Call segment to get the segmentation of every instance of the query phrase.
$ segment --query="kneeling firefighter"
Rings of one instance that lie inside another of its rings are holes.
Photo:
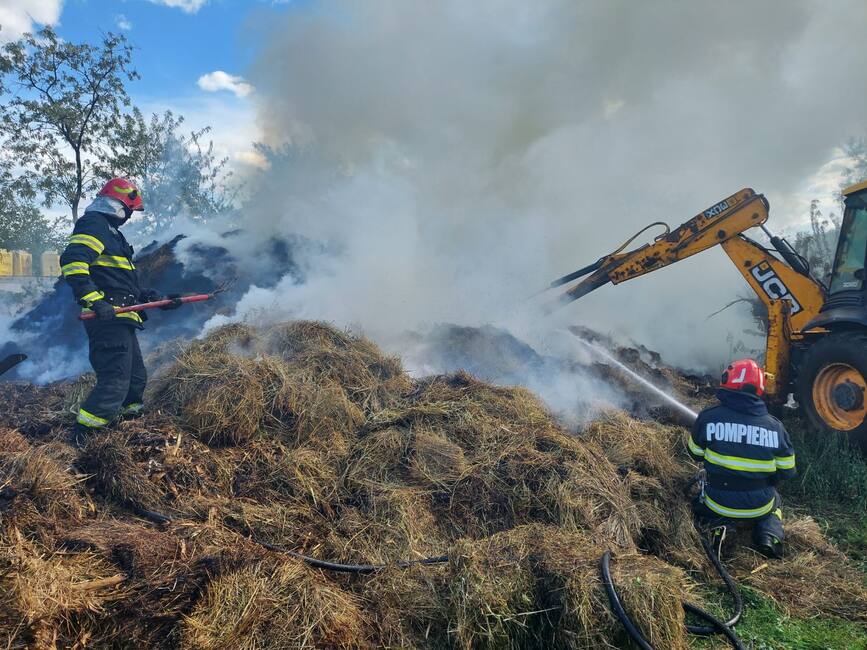
[[[118,229],[136,212],[144,209],[141,193],[134,183],[122,178],[112,178],[101,190],[76,223],[68,244],[60,259],[62,272],[82,310],[95,312],[95,319],[83,322],[89,341],[89,359],[97,378],[96,385],[81,407],[72,434],[72,442],[82,445],[88,434],[107,425],[117,416],[133,417],[141,413],[147,375],[137,338],[137,330],[142,329],[146,315],[133,312],[115,314],[115,308],[159,299],[161,295],[157,291],[141,288],[132,258],[135,251]],[[163,309],[172,309],[182,305],[175,295],[173,302]]]
[[[702,526],[713,530],[719,545],[724,537],[725,526],[734,522],[748,522],[752,524],[753,541],[760,552],[770,557],[782,557],[784,538],[780,497],[775,488],[779,479],[795,477],[795,456],[789,435],[781,422],[770,414],[761,397],[764,393],[765,379],[763,370],[753,359],[733,361],[723,373],[717,396],[720,404],[702,411],[694,423],[688,445],[690,453],[694,458],[703,461],[706,476],[701,493],[693,503],[694,513]]]

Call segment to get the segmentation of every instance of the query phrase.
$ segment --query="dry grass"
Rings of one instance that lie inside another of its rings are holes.
[[[226,648],[242,650],[285,650],[305,648],[357,648],[365,645],[365,620],[356,599],[298,560],[282,559],[277,562],[257,563],[220,576],[210,582],[201,599],[181,624],[184,647],[199,650],[216,650]]]
[[[320,323],[297,322],[261,330],[243,324],[221,328],[199,342],[164,347],[158,354],[160,369],[148,400],[162,411],[111,428],[77,451],[58,441],[87,382],[41,388],[0,386],[0,401],[10,416],[0,431],[0,624],[0,640],[11,647],[330,648],[524,648],[618,647],[626,641],[611,613],[598,577],[598,560],[605,548],[614,551],[612,571],[626,606],[657,647],[686,648],[680,603],[693,587],[684,570],[707,573],[683,492],[695,468],[685,457],[683,428],[643,422],[612,411],[575,436],[562,428],[534,395],[524,389],[492,386],[463,373],[415,382],[368,340]],[[742,550],[731,561],[736,575],[796,611],[864,620],[865,587],[846,558],[810,522],[789,522],[791,557],[753,574],[759,559]],[[267,550],[253,540],[269,542],[332,561],[391,565],[372,576],[328,574]],[[448,553],[449,564],[400,570],[394,562]],[[172,515],[174,521],[157,527],[140,516],[143,509]]]

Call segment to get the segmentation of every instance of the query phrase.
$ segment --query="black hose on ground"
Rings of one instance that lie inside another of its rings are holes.
[[[723,581],[734,602],[734,611],[732,617],[724,623],[727,628],[732,628],[739,622],[743,612],[743,601],[739,589],[731,576],[725,568],[711,545],[705,537],[701,535],[701,542],[704,550],[708,558]],[[719,628],[715,626],[697,626],[687,625],[687,631],[695,635],[707,636],[719,633]]]
[[[722,634],[736,650],[745,650],[745,647],[732,629],[742,616],[743,602],[736,585],[707,541],[702,537],[702,545],[709,559],[733,596],[735,603],[735,613],[729,621],[725,622],[691,603],[683,603],[684,610],[689,613],[708,622],[707,626],[686,625],[687,631],[693,634],[704,635]],[[625,611],[614,586],[610,571],[610,551],[606,551],[601,558],[600,566],[603,582],[612,610],[630,637],[643,650],[654,650],[641,633]]]
[[[444,563],[449,561],[449,557],[446,555],[406,561],[399,561],[391,565],[349,564],[335,563],[321,560],[253,538],[250,538],[256,543],[271,551],[282,553],[302,560],[311,566],[322,569],[336,572],[366,574],[377,572],[393,566],[400,568],[407,568],[417,565],[431,565]]]
[[[601,559],[601,571],[603,583],[611,606],[615,614],[632,640],[638,645],[641,650],[654,650],[641,633],[632,621],[624,609],[612,581],[610,571],[610,564],[611,552],[606,550]]]
[[[431,565],[449,562],[449,557],[445,555],[424,558],[416,560],[402,560],[389,565],[355,564],[348,564],[336,563],[322,560],[262,541],[252,536],[247,536],[250,540],[268,550],[285,554],[303,561],[313,567],[336,572],[349,573],[368,574],[383,570],[393,566],[400,568],[407,568],[417,565]],[[134,504],[129,504],[134,512],[140,516],[154,523],[161,524],[169,523],[173,521],[172,517],[140,507]]]
[[[730,641],[736,650],[746,650],[731,628],[742,616],[743,605],[741,597],[736,585],[707,541],[702,537],[703,548],[735,600],[735,613],[730,621],[724,622],[691,603],[684,603],[683,606],[686,611],[709,622],[711,626],[686,626],[690,633],[701,635],[722,634]],[[303,561],[310,566],[325,570],[345,573],[370,574],[395,566],[399,568],[407,568],[418,565],[424,566],[449,562],[449,557],[444,555],[406,561],[399,561],[391,565],[353,564],[334,563],[309,556],[248,536],[250,540],[268,550],[285,554]],[[601,558],[601,568],[603,583],[613,610],[631,638],[637,643],[642,650],[654,650],[631,620],[622,605],[613,583],[610,572],[610,551],[606,551]],[[171,523],[174,518],[130,504],[137,514],[157,524]]]

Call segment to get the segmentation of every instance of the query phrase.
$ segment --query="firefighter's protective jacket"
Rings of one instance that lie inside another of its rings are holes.
[[[720,389],[717,394],[720,404],[702,411],[694,424],[688,444],[690,454],[695,458],[703,461],[708,477],[708,483],[705,489],[705,503],[709,509],[723,517],[736,518],[755,518],[762,517],[772,512],[776,495],[775,484],[779,478],[788,478],[795,475],[795,453],[788,433],[780,421],[768,413],[766,405],[759,397],[747,393]]]
[[[60,259],[62,273],[70,286],[76,299],[86,312],[96,300],[106,300],[117,308],[137,303],[141,292],[138,276],[132,261],[134,250],[117,227],[120,222],[115,214],[93,210],[96,201],[76,223],[68,244]],[[143,319],[138,313],[131,312],[117,315],[132,324],[140,327]]]

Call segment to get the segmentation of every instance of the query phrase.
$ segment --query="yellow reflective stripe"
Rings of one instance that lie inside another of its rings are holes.
[[[77,244],[84,245],[92,249],[99,255],[104,251],[105,247],[97,238],[90,235],[82,234],[74,234],[70,237],[69,244]]]
[[[139,323],[143,322],[140,316],[137,312],[125,312],[123,313],[116,314],[116,318],[126,318],[132,320]]]
[[[135,270],[134,266],[128,258],[120,256],[116,256],[100,255],[93,263],[93,265],[112,268],[118,268],[126,270]]]
[[[104,293],[100,291],[94,291],[89,293],[82,296],[81,300],[88,302],[92,302],[104,298]]]
[[[102,427],[108,424],[108,420],[95,415],[81,408],[78,415],[77,422],[86,426],[94,428]]]
[[[795,466],[795,458],[794,454],[789,456],[781,457],[775,457],[775,464],[777,468],[784,469],[793,469]]]
[[[65,277],[78,274],[89,274],[89,265],[85,262],[72,262],[61,267],[61,271]]]
[[[706,461],[719,466],[737,471],[756,472],[776,472],[776,463],[772,460],[761,460],[722,455],[715,452],[710,449],[706,449],[704,457]]]
[[[688,445],[690,452],[697,456],[704,456],[706,450],[696,444],[690,436],[688,441]]]
[[[127,405],[122,408],[122,414],[135,414],[141,412],[143,408],[143,403],[133,403],[128,405]]]
[[[705,503],[709,509],[716,513],[726,517],[735,518],[755,518],[763,516],[771,512],[774,508],[776,498],[772,498],[767,504],[758,508],[750,509],[738,509],[725,507],[711,499],[709,496],[705,495]]]

